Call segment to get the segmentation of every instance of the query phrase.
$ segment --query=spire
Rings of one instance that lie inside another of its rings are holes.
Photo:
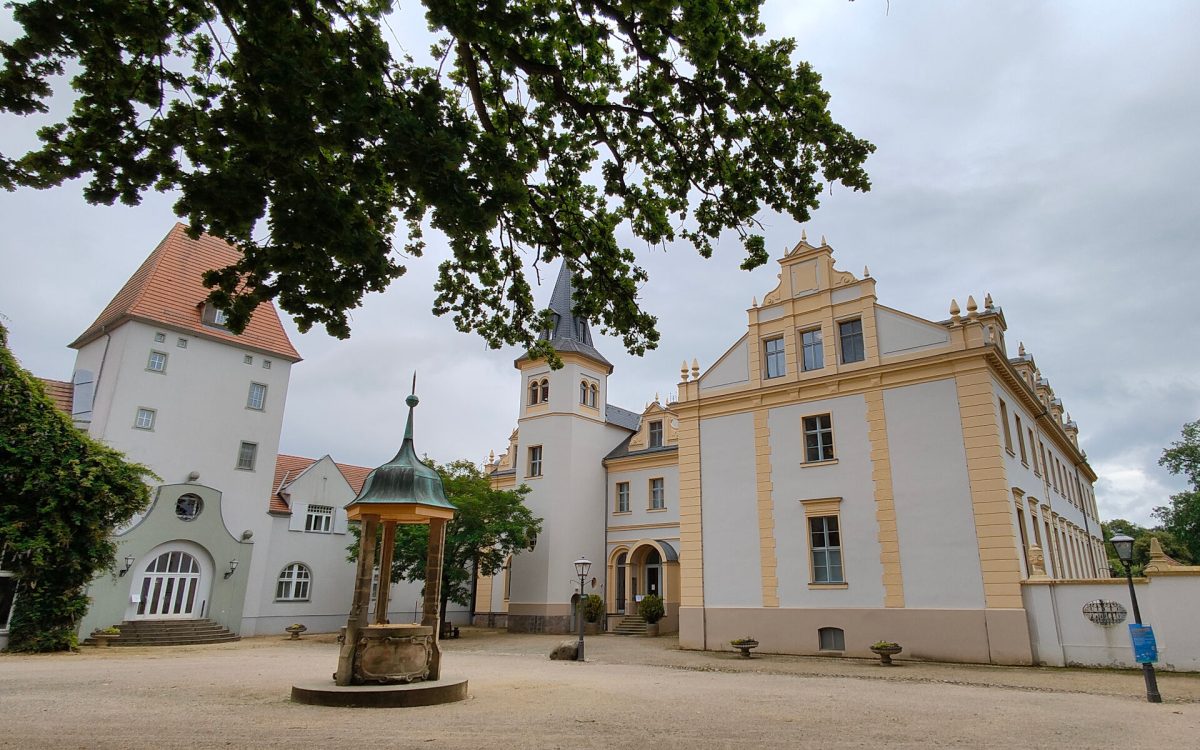
[[[549,308],[553,315],[552,327],[539,334],[539,340],[548,340],[558,352],[575,352],[595,360],[611,368],[611,364],[595,349],[587,318],[574,313],[573,284],[573,273],[569,260],[564,257],[551,297]]]

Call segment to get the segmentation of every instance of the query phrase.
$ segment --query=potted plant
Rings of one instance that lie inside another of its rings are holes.
[[[638,605],[638,614],[646,621],[647,625],[646,635],[652,637],[659,635],[659,621],[665,616],[665,610],[661,598],[655,595],[646,595]]]
[[[881,665],[892,666],[893,664],[891,657],[902,652],[902,647],[898,643],[890,641],[882,640],[873,644],[870,648],[871,651],[880,656],[881,661]]]
[[[293,623],[285,628],[285,631],[291,635],[291,640],[298,640],[301,633],[305,632],[308,628],[306,626],[300,623]]]
[[[116,626],[111,626],[106,628],[93,632],[92,636],[97,647],[102,648],[106,648],[110,646],[111,642],[120,637],[120,629]]]
[[[731,640],[730,644],[741,652],[741,656],[748,658],[751,656],[750,651],[760,644],[752,635],[743,637]]]
[[[603,598],[596,594],[590,594],[583,599],[582,604],[582,611],[586,625],[586,632],[589,634],[597,634],[599,631],[599,622],[606,612],[606,607]]]

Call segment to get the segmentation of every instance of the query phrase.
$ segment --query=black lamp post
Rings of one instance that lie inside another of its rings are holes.
[[[1116,535],[1109,540],[1124,566],[1132,604],[1135,624],[1142,625],[1136,593],[1132,579],[1132,564],[1134,539],[1126,535]],[[1142,666],[1146,687],[1147,702],[1161,703],[1162,699],[1158,689],[1153,663],[1143,661]]]
[[[585,581],[591,566],[591,562],[582,556],[574,563],[579,580],[579,596],[576,611],[576,615],[578,622],[578,628],[577,661],[584,661],[584,589]]]

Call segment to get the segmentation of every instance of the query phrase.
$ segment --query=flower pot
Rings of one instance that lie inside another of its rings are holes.
[[[598,635],[600,632],[600,624],[597,622],[589,622],[585,621],[584,628],[585,635]]]
[[[902,647],[898,646],[886,648],[878,648],[873,646],[870,650],[874,653],[880,656],[881,665],[888,666],[893,666],[892,658],[891,657],[902,652]]]
[[[303,625],[293,625],[285,628],[285,631],[289,633],[291,637],[290,640],[298,640],[301,633],[306,632],[307,627]]]
[[[659,634],[659,623],[655,622],[656,623],[647,623],[645,635],[648,637],[657,637]]]
[[[95,646],[99,648],[107,648],[110,646],[111,642],[119,638],[119,634],[95,633],[92,636],[95,642]]]
[[[740,651],[743,658],[751,658],[751,650],[755,648],[760,644],[756,641],[746,641],[739,643],[731,643],[732,646]]]

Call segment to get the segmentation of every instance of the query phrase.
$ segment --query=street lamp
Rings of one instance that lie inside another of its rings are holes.
[[[1126,576],[1131,598],[1135,625],[1142,625],[1136,593],[1132,579],[1132,566],[1134,539],[1124,534],[1114,536],[1109,540],[1125,568]],[[1142,667],[1146,686],[1147,702],[1161,703],[1162,699],[1158,689],[1153,664],[1147,661],[1142,663]]]
[[[577,661],[584,661],[584,592],[585,581],[591,566],[591,562],[582,556],[574,564],[579,580],[579,596],[576,611],[578,626]]]

